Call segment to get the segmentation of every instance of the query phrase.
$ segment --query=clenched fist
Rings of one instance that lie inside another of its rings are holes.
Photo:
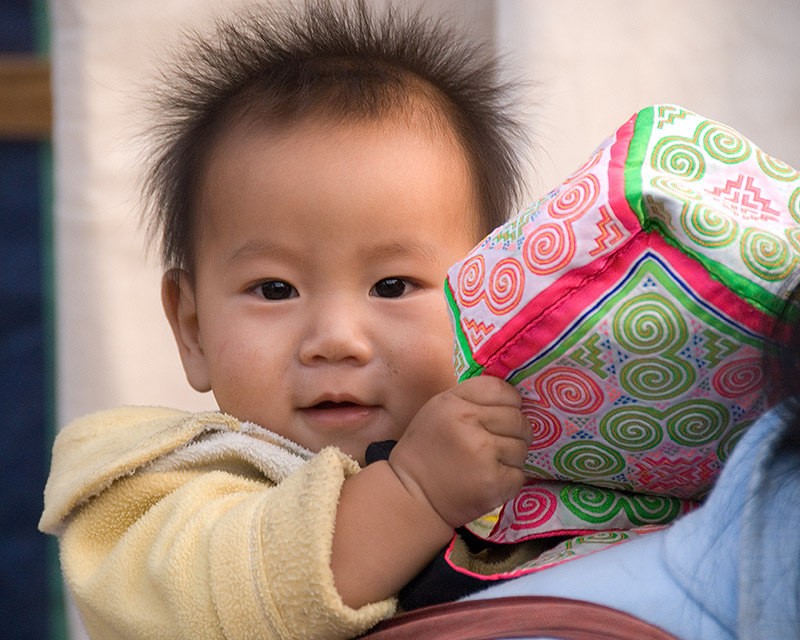
[[[531,429],[521,410],[521,399],[514,386],[497,378],[483,376],[469,379],[435,396],[422,407],[394,448],[389,459],[390,466],[409,492],[427,501],[449,526],[456,528],[485,514],[513,497],[524,484],[523,467],[532,436]]]

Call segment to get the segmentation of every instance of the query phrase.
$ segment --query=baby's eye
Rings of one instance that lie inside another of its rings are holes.
[[[370,292],[371,295],[383,298],[395,298],[400,297],[409,292],[413,286],[411,283],[404,279],[395,277],[391,277],[382,279],[375,284]]]
[[[259,284],[255,288],[256,293],[267,300],[284,300],[298,296],[296,289],[290,284],[284,281],[278,280],[269,280]]]

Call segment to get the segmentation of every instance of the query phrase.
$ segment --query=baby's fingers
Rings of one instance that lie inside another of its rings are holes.
[[[474,404],[484,406],[506,406],[520,408],[522,404],[520,394],[514,386],[505,381],[495,377],[486,375],[467,379],[456,386],[452,391],[458,396]]]
[[[498,458],[495,471],[493,471],[491,484],[483,485],[484,487],[491,486],[491,497],[487,499],[485,503],[491,509],[515,497],[526,482],[526,475],[524,470],[525,450],[517,445],[512,446],[503,446],[498,449]],[[511,440],[506,442],[510,444]]]
[[[528,444],[524,441],[518,438],[500,437],[497,441],[496,447],[497,451],[497,459],[501,464],[518,469],[524,469],[528,451]]]
[[[489,411],[487,411],[481,423],[485,430],[495,435],[520,441],[526,450],[530,445],[532,440],[532,430],[529,422],[520,409],[509,406],[495,407]]]

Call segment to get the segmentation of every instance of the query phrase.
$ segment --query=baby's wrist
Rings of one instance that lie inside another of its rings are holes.
[[[452,534],[454,527],[433,503],[426,492],[417,480],[400,466],[393,464],[391,459],[381,462],[386,468],[399,495],[398,499],[408,504],[408,508],[415,513],[415,520],[430,523],[431,528],[439,530],[443,538],[449,539]]]

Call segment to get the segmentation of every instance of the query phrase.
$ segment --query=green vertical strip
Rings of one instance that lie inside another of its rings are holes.
[[[460,312],[451,289],[449,278],[445,282],[444,289],[446,298],[451,317],[458,349],[463,356],[467,364],[467,370],[459,376],[459,380],[461,381],[481,374],[484,368],[474,360],[468,341],[462,330],[460,320]]]
[[[36,52],[42,55],[47,55],[50,51],[50,39],[49,22],[48,5],[47,0],[33,0],[32,4],[35,44]]]
[[[647,229],[648,222],[643,201],[642,168],[650,139],[654,118],[654,107],[650,107],[640,111],[637,115],[634,126],[634,132],[630,142],[624,172],[624,185],[625,195],[630,207],[639,220],[643,229]]]
[[[49,466],[51,444],[55,436],[56,428],[56,326],[54,238],[54,189],[52,147],[51,140],[43,140],[40,145],[40,155],[39,183],[41,202],[40,222],[41,236],[41,253],[43,280],[42,286],[43,298],[42,302],[44,333],[46,337],[44,382],[46,403],[45,414],[48,446],[44,454],[45,464]],[[48,536],[48,612],[49,640],[67,640],[69,636],[66,619],[65,596],[56,539]],[[32,4],[35,45],[37,54],[48,56],[51,50],[48,5],[47,0],[33,0]]]

